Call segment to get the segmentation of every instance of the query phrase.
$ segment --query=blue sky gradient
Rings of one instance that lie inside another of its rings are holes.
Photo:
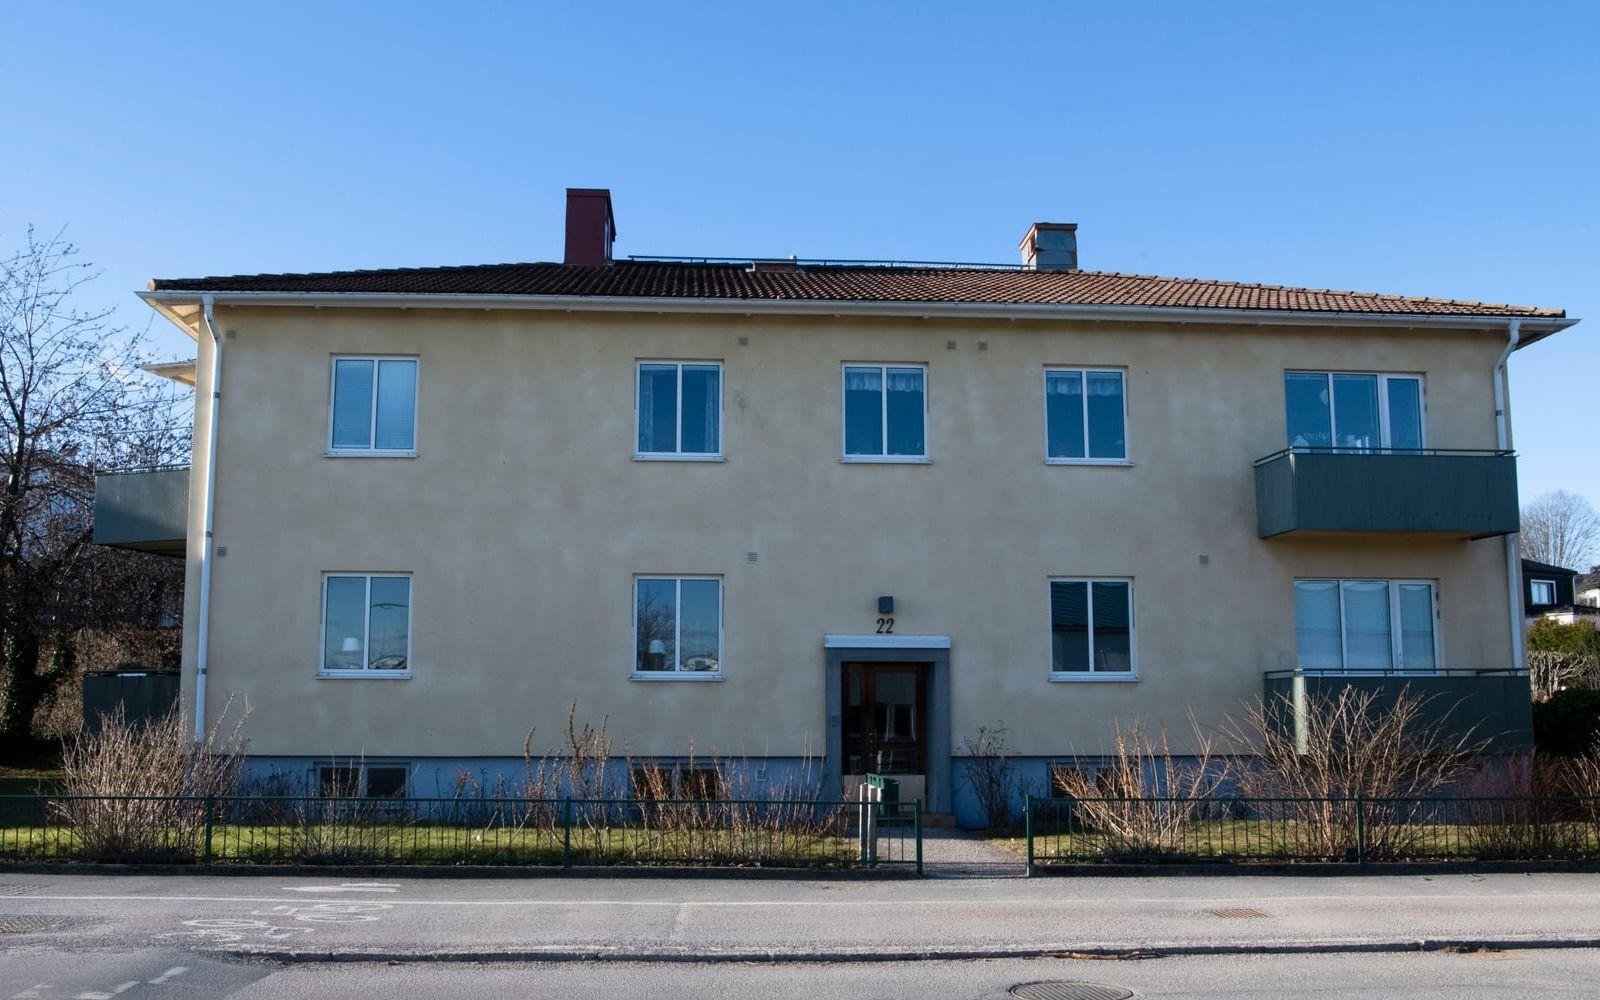
[[[560,259],[564,186],[611,186],[617,202],[620,252],[1015,261],[1016,243],[1031,220],[1078,221],[1085,268],[1457,297],[1561,307],[1592,321],[1517,355],[1512,392],[1524,498],[1565,486],[1600,504],[1595,415],[1600,394],[1600,110],[1600,5],[1471,3],[1289,5],[1040,5],[839,4],[371,5],[315,4],[0,6],[0,93],[8,94],[9,151],[0,158],[0,238],[14,244],[26,223],[67,231],[106,272],[90,294],[139,329],[149,317],[132,295],[151,276]],[[185,355],[188,342],[160,322],[150,330],[170,356]]]

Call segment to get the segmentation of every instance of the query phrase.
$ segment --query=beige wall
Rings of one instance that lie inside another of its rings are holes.
[[[1209,724],[1260,692],[1262,670],[1294,665],[1291,579],[1299,575],[1437,578],[1446,667],[1506,666],[1510,643],[1503,545],[1427,537],[1258,539],[1251,461],[1284,445],[1283,370],[1290,368],[1425,372],[1430,445],[1452,449],[1495,446],[1490,373],[1502,342],[1489,333],[1020,322],[219,307],[225,343],[216,536],[209,716],[231,696],[249,704],[252,751],[263,754],[517,755],[530,726],[538,748],[555,742],[569,701],[639,753],[798,754],[823,750],[823,634],[872,632],[877,595],[895,595],[898,633],[950,635],[953,745],[980,724],[1004,719],[1016,750],[1032,755],[1101,749],[1113,719],[1139,716],[1183,730],[1187,710]],[[317,679],[320,574],[338,569],[413,572],[413,677],[397,681]],[[725,578],[725,682],[632,682],[631,580],[635,573],[720,574]],[[1136,683],[1049,683],[1047,578],[1064,574],[1134,577],[1140,681]],[[723,360],[725,463],[633,462],[633,364],[639,357]],[[416,459],[328,459],[329,355],[371,352],[420,356]],[[929,365],[929,465],[865,465],[840,463],[840,362],[921,362]],[[1043,463],[1042,368],[1051,364],[1126,366],[1131,467],[1063,467]],[[193,698],[199,502],[191,510],[185,690]],[[199,393],[204,401],[210,349],[202,336]]]

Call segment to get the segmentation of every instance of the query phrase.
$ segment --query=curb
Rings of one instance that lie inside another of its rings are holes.
[[[371,951],[357,952],[324,952],[224,949],[223,953],[237,958],[288,964],[552,963],[753,964],[847,964],[1014,959],[1069,959],[1138,960],[1190,956],[1364,954],[1456,951],[1573,950],[1600,948],[1600,937],[1562,939],[1468,938],[1434,938],[1361,941],[1116,945],[1068,945],[1009,948],[940,948],[872,950],[786,951],[780,949],[725,951],[629,951],[606,948],[558,948],[511,951],[447,951],[423,953]]]
[[[1052,862],[1035,860],[1030,877],[1047,878],[1188,876],[1265,876],[1348,877],[1459,874],[1577,874],[1600,873],[1600,861],[1535,860],[1531,861],[1353,862],[1271,862],[1249,863],[1175,862],[1130,863]]]

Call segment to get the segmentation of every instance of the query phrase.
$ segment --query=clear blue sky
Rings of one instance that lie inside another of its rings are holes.
[[[27,222],[68,232],[106,272],[93,294],[142,328],[148,313],[131,295],[151,276],[560,259],[564,186],[613,188],[623,253],[782,255],[1010,261],[1029,221],[1078,221],[1085,268],[1450,296],[1561,307],[1589,322],[1516,356],[1513,393],[1524,496],[1570,487],[1600,506],[1600,244],[1600,15],[1595,4],[1142,5],[1139,15],[1090,4],[978,5],[802,4],[370,5],[322,2],[312,5],[7,5],[0,9],[0,93],[6,94],[7,151],[0,157],[0,236],[13,243]],[[187,341],[159,323],[151,331],[174,357]]]

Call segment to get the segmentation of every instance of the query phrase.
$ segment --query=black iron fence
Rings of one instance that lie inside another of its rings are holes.
[[[921,872],[921,803],[906,803],[887,817],[880,809],[869,824],[870,840],[860,833],[865,807],[855,802],[806,800],[747,800],[271,797],[97,797],[58,795],[0,795],[0,860],[204,864],[591,866],[599,865],[840,868],[905,866]]]
[[[1600,860],[1600,797],[1307,798],[1029,798],[1025,820],[1028,867],[1062,864],[1179,862],[1374,862]]]

